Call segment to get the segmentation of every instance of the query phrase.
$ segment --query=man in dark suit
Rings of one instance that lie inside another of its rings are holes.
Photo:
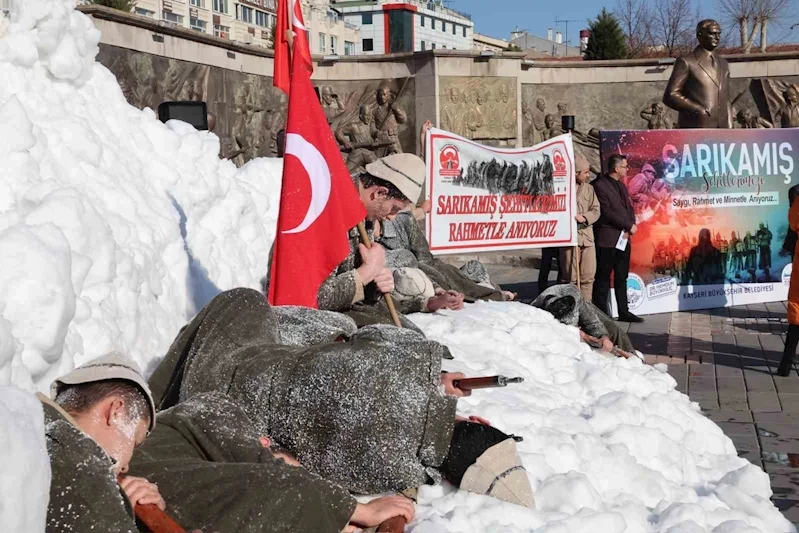
[[[700,22],[697,26],[697,38],[700,44],[693,52],[679,57],[676,61],[663,98],[664,104],[679,112],[678,128],[732,128],[733,121],[730,97],[730,75],[728,62],[715,52],[720,40],[721,31],[720,26],[716,21],[708,19]]]
[[[627,281],[629,270],[631,251],[631,243],[629,239],[624,250],[618,250],[617,244],[622,233],[628,237],[636,232],[635,216],[631,199],[626,186],[622,181],[627,174],[628,164],[626,157],[615,153],[609,157],[607,165],[608,173],[597,178],[592,184],[600,204],[600,217],[594,226],[597,255],[597,268],[593,296],[593,304],[610,316],[609,296],[611,271],[614,276],[614,286],[619,314],[618,320],[628,322],[643,322],[643,319],[629,312],[627,297]]]

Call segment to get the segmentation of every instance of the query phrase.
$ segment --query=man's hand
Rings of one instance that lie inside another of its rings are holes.
[[[450,373],[441,373],[440,379],[445,391],[445,394],[458,397],[470,396],[472,391],[460,389],[454,386],[453,381],[467,378],[464,373],[457,372]]]
[[[587,220],[585,216],[583,215],[577,215],[576,217],[575,215],[575,220],[579,223],[587,223]]]
[[[353,148],[350,142],[345,140],[342,145],[344,149],[348,151],[352,151]]]
[[[632,228],[631,228],[629,233],[632,235],[633,234],[635,234],[638,228],[636,224],[633,224]]]
[[[378,272],[373,281],[374,281],[377,287],[378,291],[384,294],[391,293],[394,289],[394,278],[393,274],[391,270],[387,268],[384,268]]]
[[[464,295],[455,291],[437,291],[437,295],[428,299],[427,308],[431,313],[441,309],[461,310],[464,306]]]
[[[402,516],[409,524],[413,519],[415,510],[413,501],[403,496],[397,495],[393,495],[375,499],[365,504],[357,504],[354,512],[349,521],[355,524],[367,527],[374,527],[379,525],[389,519],[398,516]],[[348,530],[354,532],[354,528]]]
[[[470,422],[479,424],[487,426],[491,426],[491,422],[486,419],[479,416],[474,415],[470,415],[468,418],[459,416],[456,416],[456,422]]]
[[[600,339],[602,343],[602,350],[606,352],[610,352],[613,350],[614,346],[613,342],[606,336],[604,336]]]
[[[372,244],[371,248],[367,248],[362,242],[359,246],[359,250],[362,261],[362,265],[357,269],[361,280],[364,285],[374,281],[377,275],[386,269],[385,251],[382,246],[376,243]]]
[[[430,200],[425,200],[420,206],[421,208],[424,212],[426,214],[430,213],[432,206],[432,204]]]
[[[120,485],[133,506],[138,505],[154,504],[162,511],[166,509],[166,505],[158,490],[157,485],[143,478],[131,476],[126,476],[120,480]]]

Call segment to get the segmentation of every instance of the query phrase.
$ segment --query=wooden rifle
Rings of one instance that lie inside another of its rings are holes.
[[[134,505],[134,513],[137,519],[144,524],[154,533],[186,533],[186,530],[167,514],[154,504],[148,504],[144,505]],[[124,476],[118,476],[118,482],[122,480]]]
[[[587,344],[593,348],[602,349],[603,345],[601,340],[589,335],[585,334],[584,337]],[[614,346],[610,353],[617,357],[622,357],[626,359],[633,358],[637,358],[637,356]]]
[[[340,144],[340,151],[345,152],[350,152],[356,149],[363,148],[367,148],[376,149],[382,147],[394,145],[394,141],[372,141],[370,142],[350,143],[350,149]]]
[[[407,523],[404,517],[400,516],[396,516],[385,521],[379,525],[376,531],[379,533],[404,533]],[[410,488],[401,492],[401,494],[416,503],[418,490],[417,488]]]
[[[520,383],[524,381],[524,378],[518,377],[509,378],[501,375],[492,376],[473,378],[466,378],[453,381],[453,386],[462,390],[469,390],[505,387],[509,384],[514,383]]]

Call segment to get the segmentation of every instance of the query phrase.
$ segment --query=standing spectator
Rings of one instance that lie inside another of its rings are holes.
[[[548,280],[552,267],[552,261],[557,259],[559,262],[560,247],[550,247],[546,248],[542,248],[542,255],[539,269],[538,284],[538,290],[540,295],[548,286]],[[558,263],[558,270],[561,270],[560,263]]]
[[[635,216],[631,199],[626,186],[623,182],[628,170],[628,162],[626,156],[615,154],[609,157],[607,165],[608,173],[601,176],[592,183],[600,205],[601,214],[594,228],[597,248],[597,270],[593,296],[593,303],[606,314],[610,314],[609,297],[611,271],[614,276],[614,286],[619,314],[618,321],[642,323],[643,319],[629,312],[627,297],[627,280],[630,266],[631,244],[629,237],[636,232]],[[621,235],[628,239],[623,251],[618,247]]]
[[[778,375],[785,377],[789,376],[793,367],[793,361],[799,341],[799,261],[796,255],[793,255],[793,269],[791,274],[787,305],[789,329],[786,336],[784,353],[777,372]],[[788,216],[790,229],[796,232],[799,228],[799,202],[794,198],[791,205]]]
[[[600,205],[592,185],[588,182],[590,175],[589,164],[583,153],[575,152],[575,177],[577,185],[576,193],[577,199],[577,214],[575,218],[578,226],[578,247],[562,247],[559,260],[561,282],[576,284],[579,276],[581,293],[586,301],[591,302],[596,269],[596,253],[594,243],[594,237],[593,224],[600,218]]]

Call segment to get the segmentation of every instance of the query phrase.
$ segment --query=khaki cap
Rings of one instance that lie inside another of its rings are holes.
[[[368,173],[378,178],[391,183],[398,188],[407,199],[416,204],[420,198],[425,180],[425,163],[421,158],[413,154],[401,153],[399,154],[392,154],[368,164],[365,168]]]
[[[115,352],[111,353],[91,361],[77,368],[70,373],[55,380],[51,386],[51,398],[55,398],[63,385],[76,385],[114,379],[126,380],[135,384],[145,393],[150,409],[150,417],[149,432],[154,428],[156,420],[156,408],[151,392],[136,363],[127,357]]]
[[[575,151],[575,172],[579,173],[584,170],[590,170],[588,159],[579,151]]]
[[[526,472],[518,455],[515,439],[509,438],[487,449],[466,471],[461,481],[460,488],[474,493],[489,495],[501,500],[531,508],[535,507],[532,489]]]

